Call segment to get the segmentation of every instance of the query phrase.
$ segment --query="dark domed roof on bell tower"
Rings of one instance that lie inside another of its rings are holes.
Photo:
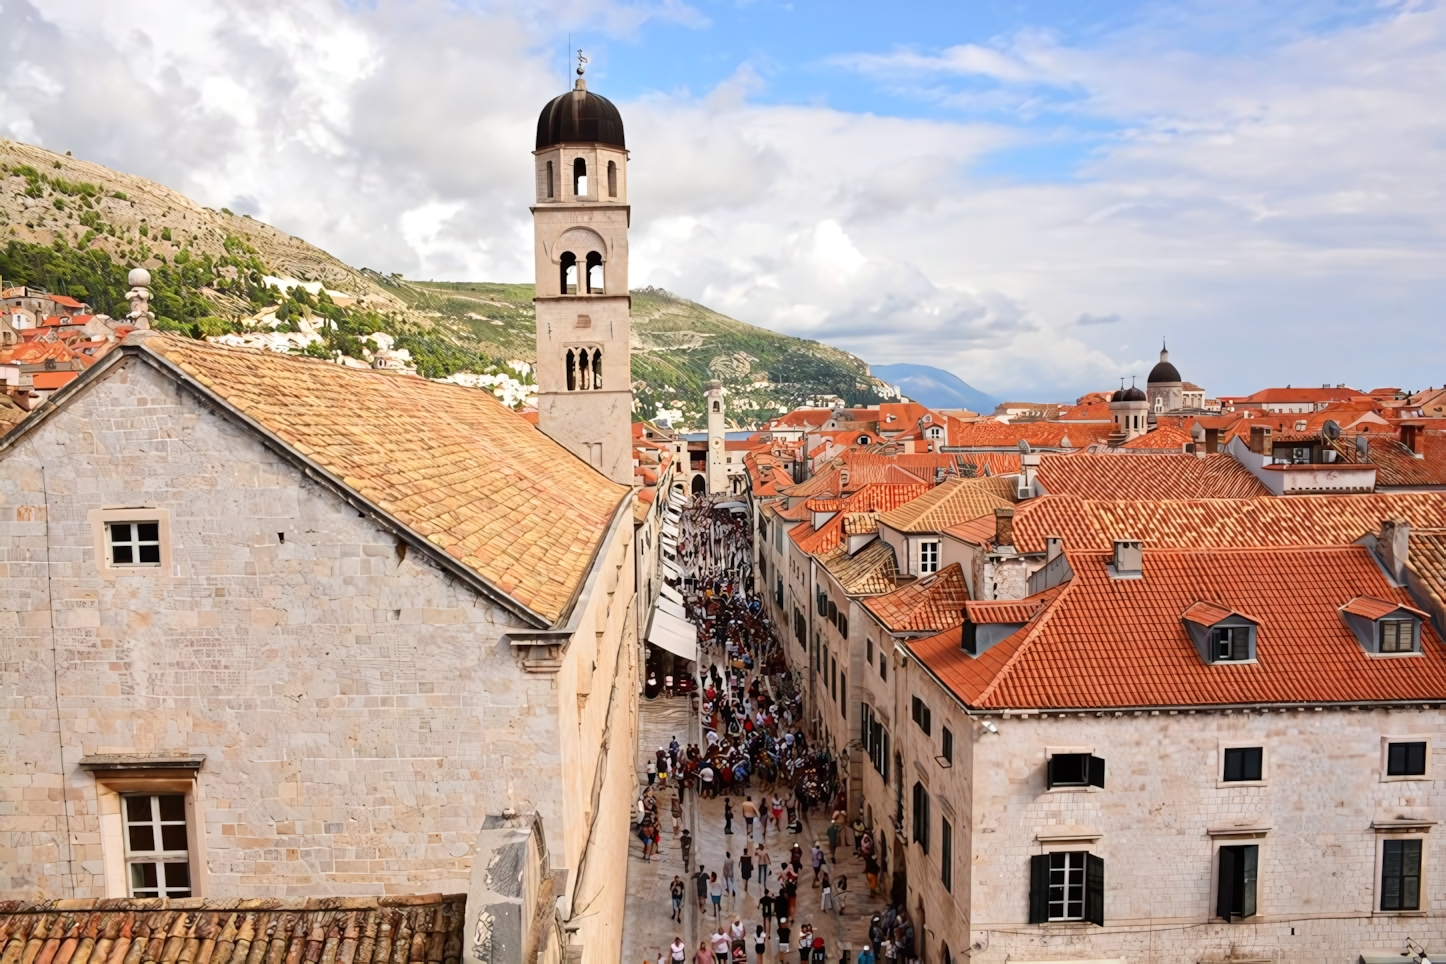
[[[1172,383],[1181,383],[1183,379],[1175,366],[1169,361],[1168,352],[1162,345],[1159,362],[1151,371],[1147,379],[1147,384]]]
[[[538,119],[536,142],[537,150],[564,143],[594,143],[625,148],[624,129],[619,111],[609,100],[586,90],[584,81],[580,79],[576,88],[555,98],[544,107]]]

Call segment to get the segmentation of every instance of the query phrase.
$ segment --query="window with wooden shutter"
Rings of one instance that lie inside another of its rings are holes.
[[[1217,895],[1217,916],[1225,920],[1244,919],[1256,915],[1256,886],[1259,848],[1255,845],[1220,847]]]
[[[1103,788],[1105,777],[1105,761],[1101,758],[1085,753],[1055,754],[1050,756],[1047,765],[1047,783],[1049,788],[1093,786]]]
[[[1381,896],[1380,905],[1381,911],[1404,911],[1420,909],[1420,878],[1422,841],[1418,839],[1383,840]]]
[[[913,785],[913,839],[926,855],[929,851],[930,811],[930,800],[928,792],[921,783],[917,782]]]
[[[1084,920],[1100,926],[1104,925],[1104,862],[1101,857],[1085,853],[1085,907]]]
[[[1046,854],[1031,856],[1029,911],[1029,922],[1033,924],[1044,923],[1050,920],[1049,911],[1050,903],[1051,855]]]
[[[946,892],[952,892],[952,825],[948,819],[941,818],[941,846],[940,850],[941,870],[941,882]]]

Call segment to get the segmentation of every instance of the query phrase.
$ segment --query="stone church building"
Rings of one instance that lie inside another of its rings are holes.
[[[392,961],[615,961],[620,951],[639,674],[628,363],[625,149],[615,107],[579,87],[549,104],[538,124],[538,382],[541,432],[486,392],[392,373],[137,331],[0,441],[0,900],[63,901],[75,913],[105,897],[151,912],[121,927],[120,917],[95,917],[93,939],[138,940],[158,924],[158,907],[197,910],[173,920],[199,941],[360,941],[375,956],[382,941],[412,935],[412,956],[398,943]],[[0,905],[0,934],[83,927],[42,913],[56,904]],[[271,918],[245,899],[268,898]]]

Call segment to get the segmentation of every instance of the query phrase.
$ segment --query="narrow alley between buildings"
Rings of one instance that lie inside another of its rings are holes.
[[[732,512],[722,500],[699,495],[680,511],[678,543],[679,577],[673,587],[683,598],[688,618],[698,629],[698,661],[695,665],[650,664],[641,714],[638,754],[639,794],[633,817],[623,961],[705,964],[720,962],[903,962],[913,959],[913,926],[877,893],[876,844],[839,776],[839,760],[807,737],[800,688],[759,599],[751,591],[751,535],[746,514]]]

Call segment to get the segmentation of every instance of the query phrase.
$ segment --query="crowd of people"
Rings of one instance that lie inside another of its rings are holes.
[[[770,949],[781,964],[840,960],[822,929],[795,919],[844,912],[849,886],[847,876],[836,872],[837,847],[846,846],[863,861],[870,894],[877,891],[879,870],[873,837],[860,814],[849,821],[847,791],[837,760],[827,748],[813,745],[804,732],[802,694],[760,600],[749,591],[750,532],[745,519],[700,496],[682,511],[678,541],[680,558],[689,557],[678,586],[699,638],[699,671],[693,684],[702,742],[659,747],[647,766],[647,783],[639,802],[639,831],[646,860],[655,855],[663,824],[660,795],[664,798],[689,880],[676,874],[669,888],[673,920],[683,923],[683,903],[692,892],[700,918],[714,929],[692,954],[680,935],[658,960],[675,964],[770,964]],[[708,801],[723,798],[723,835],[744,838],[735,864],[731,845],[720,867],[692,867],[693,833],[680,827],[684,801],[691,792]],[[856,952],[857,964],[905,964],[913,957],[913,932],[901,910],[873,920],[868,948]],[[826,834],[805,850],[804,819],[817,808],[830,815]],[[723,913],[725,897],[738,908],[741,894],[756,902],[757,921]],[[800,881],[818,892],[816,909],[800,905]],[[769,830],[774,831],[776,854],[769,851]]]

